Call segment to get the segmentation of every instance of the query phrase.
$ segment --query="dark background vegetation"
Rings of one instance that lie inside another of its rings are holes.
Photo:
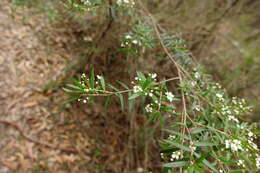
[[[69,104],[61,104],[67,97],[60,88],[72,78],[95,68],[96,72],[105,76],[108,81],[112,83],[118,80],[128,83],[133,79],[136,70],[157,72],[162,77],[176,73],[167,60],[153,57],[158,50],[153,50],[145,53],[139,58],[126,57],[123,53],[115,51],[120,45],[120,35],[128,31],[133,21],[129,19],[111,19],[106,9],[99,9],[96,15],[73,13],[69,12],[61,5],[60,1],[44,0],[1,0],[0,5],[0,30],[3,34],[0,45],[2,45],[0,57],[1,72],[0,76],[4,79],[1,85],[3,91],[1,97],[5,101],[1,104],[2,118],[13,120],[22,126],[25,132],[40,140],[60,146],[68,147],[72,146],[78,150],[77,154],[66,153],[39,146],[35,146],[24,140],[17,140],[18,133],[1,127],[0,137],[3,139],[0,143],[3,147],[0,152],[4,156],[0,161],[0,172],[53,172],[58,173],[73,172],[141,172],[146,171],[160,172],[160,158],[158,146],[158,140],[165,135],[160,130],[159,124],[144,125],[144,118],[141,111],[137,109],[130,115],[120,110],[119,101],[113,100],[106,108],[102,101],[92,104],[73,103]],[[260,114],[260,1],[256,0],[148,0],[143,2],[167,33],[179,33],[185,40],[193,56],[194,60],[203,65],[216,81],[222,84],[230,95],[243,97],[254,107],[254,111],[250,117],[242,117],[249,122],[259,122]]]

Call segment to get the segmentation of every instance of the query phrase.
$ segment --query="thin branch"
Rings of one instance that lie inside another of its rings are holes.
[[[21,135],[27,140],[38,145],[39,145],[49,148],[56,150],[59,150],[65,152],[73,153],[77,153],[78,151],[76,149],[72,148],[66,148],[62,147],[54,146],[48,143],[47,143],[34,139],[27,135],[25,133],[20,126],[12,122],[4,120],[0,120],[0,123],[4,124],[8,126],[12,127],[20,132]]]

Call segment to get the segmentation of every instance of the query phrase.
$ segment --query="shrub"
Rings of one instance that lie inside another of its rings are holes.
[[[163,169],[164,172],[173,172],[176,168],[181,171],[186,170],[189,172],[256,172],[260,167],[260,156],[258,147],[254,142],[259,131],[255,129],[254,124],[249,124],[243,121],[243,116],[250,114],[252,108],[247,104],[245,100],[235,97],[230,98],[223,88],[217,83],[212,80],[210,75],[207,75],[202,66],[194,62],[191,57],[191,53],[187,49],[184,41],[179,34],[167,34],[143,5],[132,0],[117,0],[117,2],[97,0],[70,0],[65,3],[67,8],[73,12],[77,11],[95,14],[97,8],[109,8],[112,15],[113,19],[121,20],[122,16],[130,18],[133,18],[134,24],[128,28],[128,32],[122,34],[120,43],[117,50],[128,56],[135,58],[142,57],[146,51],[159,50],[158,56],[165,57],[171,62],[176,71],[176,75],[168,78],[160,76],[153,72],[136,72],[136,76],[132,80],[130,85],[120,82],[118,87],[106,82],[105,77],[95,74],[93,69],[90,74],[83,74],[71,84],[64,88],[65,92],[71,95],[71,100],[76,100],[83,103],[94,102],[97,97],[118,97],[120,102],[122,111],[127,111],[131,113],[132,106],[141,108],[146,117],[146,123],[150,123],[159,121],[163,124],[169,124],[165,130],[169,135],[160,141],[161,149],[157,151],[160,152]],[[138,99],[142,100],[145,104],[143,106],[136,103]]]

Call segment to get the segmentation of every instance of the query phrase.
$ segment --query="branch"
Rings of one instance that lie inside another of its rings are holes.
[[[12,122],[4,120],[0,120],[0,123],[4,124],[8,126],[12,127],[18,131],[19,131],[22,136],[29,141],[38,145],[39,145],[49,148],[56,150],[59,150],[65,152],[73,153],[77,153],[78,151],[76,149],[72,148],[66,148],[54,146],[48,143],[42,142],[32,138],[29,136],[25,134],[25,133],[20,126]]]

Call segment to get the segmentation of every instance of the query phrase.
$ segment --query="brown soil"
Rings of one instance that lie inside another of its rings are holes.
[[[14,8],[8,0],[0,0],[0,80],[0,122],[0,173],[8,173],[15,172],[19,173],[42,172],[53,172],[57,173],[74,172],[87,172],[84,164],[91,160],[88,156],[91,141],[85,133],[81,133],[81,129],[74,123],[75,117],[78,113],[69,113],[70,105],[65,106],[61,104],[65,97],[61,89],[54,92],[43,92],[43,87],[50,82],[57,80],[66,68],[66,61],[73,56],[70,52],[68,48],[64,48],[63,43],[67,41],[70,37],[56,35],[63,32],[57,28],[55,29],[51,27],[47,18],[43,15],[39,14],[25,18],[26,14],[32,12],[28,9]],[[73,148],[77,153],[67,151],[65,150]],[[45,37],[41,33],[54,33]],[[7,121],[11,124],[2,123]],[[29,141],[30,139],[35,142]],[[22,135],[19,130],[23,133]]]

